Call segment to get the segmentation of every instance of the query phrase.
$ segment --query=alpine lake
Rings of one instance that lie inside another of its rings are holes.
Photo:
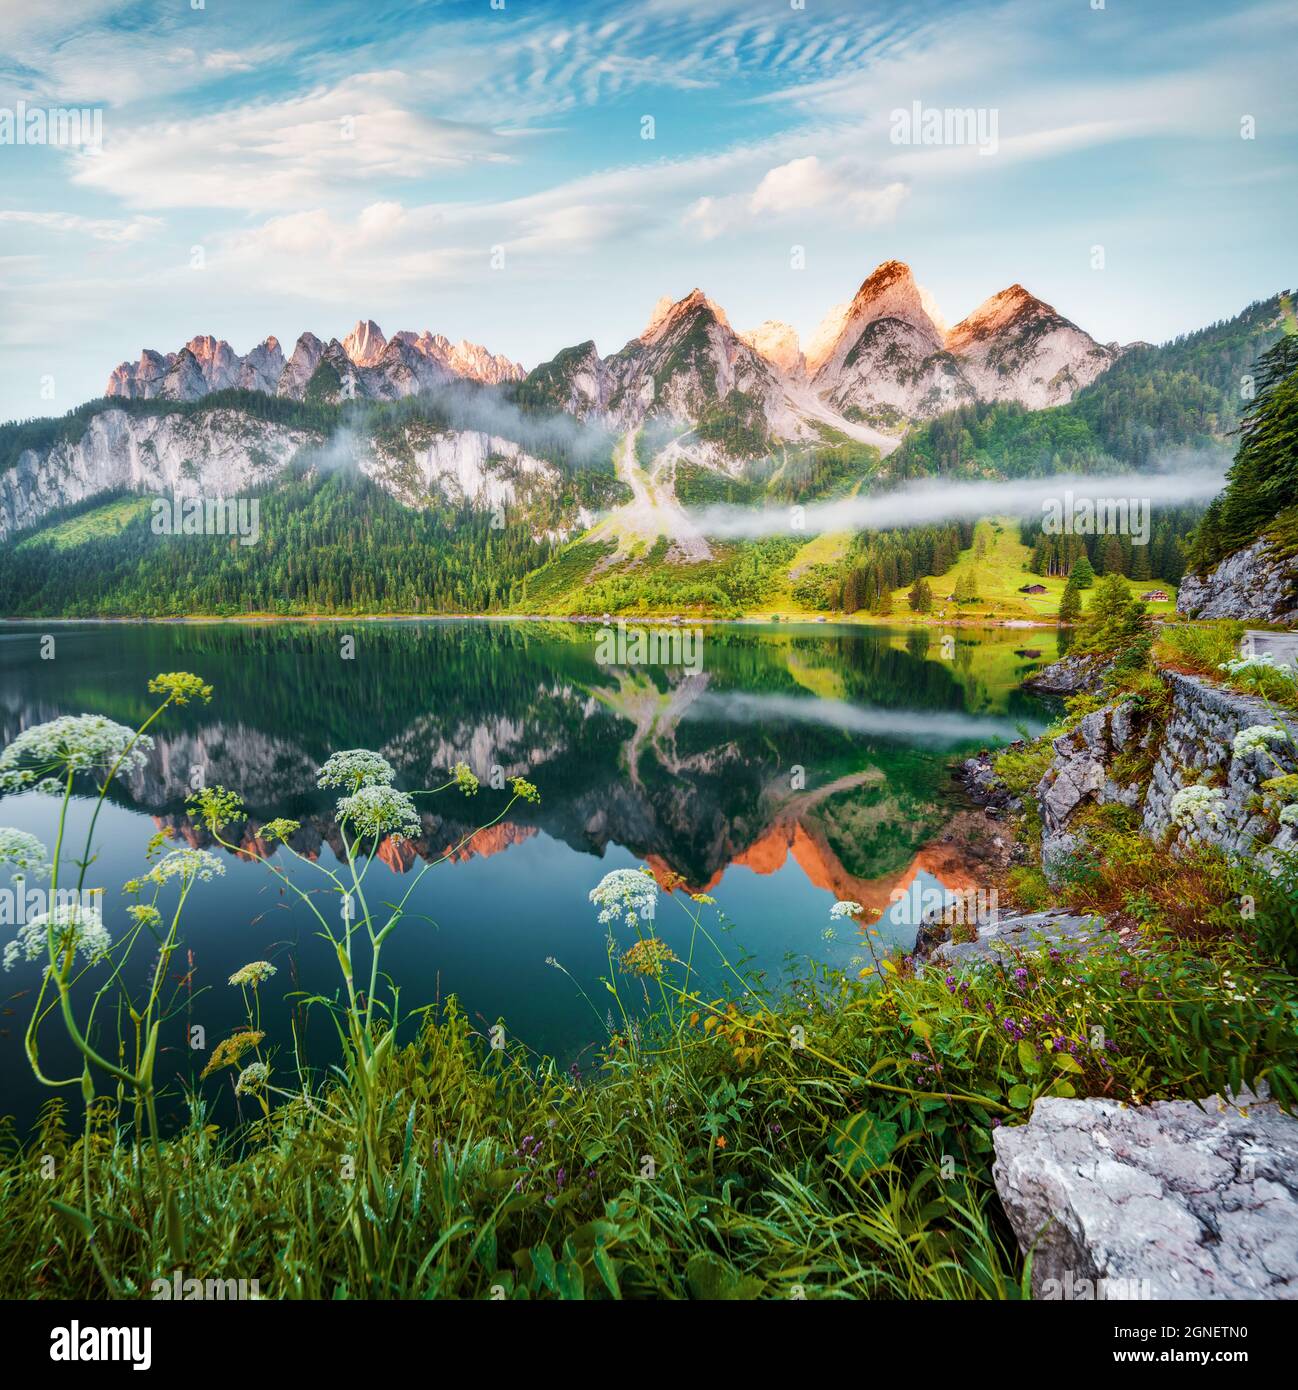
[[[335,792],[317,788],[317,770],[334,751],[367,748],[384,755],[405,791],[439,787],[462,762],[481,780],[473,797],[455,787],[420,801],[422,835],[381,843],[365,878],[370,907],[398,900],[428,863],[381,958],[410,1031],[420,1009],[454,995],[485,1036],[496,1026],[567,1068],[590,1070],[602,1038],[610,948],[589,893],[611,869],[648,867],[661,885],[653,930],[684,958],[696,911],[733,966],[770,986],[814,967],[859,974],[874,949],[910,946],[922,911],[978,884],[951,824],[966,804],[950,774],[954,760],[1043,729],[1049,710],[1019,683],[1058,652],[1055,629],[889,628],[850,624],[709,624],[693,631],[685,665],[609,661],[645,649],[631,640],[616,648],[596,624],[480,620],[343,620],[318,623],[0,624],[0,731],[6,744],[22,730],[65,714],[96,713],[136,728],[158,704],[146,687],[157,672],[192,671],[215,687],[211,701],[165,711],[145,766],[114,786],[96,824],[85,885],[102,890],[104,922],[116,942],[129,926],[122,884],[147,870],[146,847],[159,832],[218,853],[225,873],[191,887],[169,973],[159,1051],[175,1117],[215,1042],[247,1022],[243,991],[226,983],[247,962],[270,961],[277,975],[259,988],[260,1025],[282,1084],[291,1087],[299,1064],[318,1073],[336,1059],[336,1034],[324,1008],[304,1001],[339,991],[338,961],[316,918],[267,863],[304,885],[322,912],[341,914],[341,896],[284,846],[258,838],[258,827],[277,816],[301,822],[288,845],[323,866],[341,867]],[[0,979],[0,1110],[25,1134],[52,1093],[35,1081],[23,1039],[40,983],[40,963],[21,960]],[[241,851],[222,850],[185,804],[201,784],[237,791],[250,818],[229,828]],[[55,844],[59,798],[28,792],[0,796],[0,821]],[[48,1074],[67,1077],[81,1070],[56,1012],[39,1029],[40,1059]],[[65,852],[80,857],[96,791],[85,776],[71,805]],[[0,940],[12,940],[27,910],[22,884],[0,883]],[[829,908],[842,898],[879,911],[870,943],[854,922],[831,922]],[[218,1118],[236,1115],[230,1069],[202,1083]],[[699,989],[721,991],[725,972],[713,947],[695,949]],[[158,952],[140,941],[123,976],[139,992]],[[99,1045],[116,1047],[117,1026],[106,1010],[94,1022]],[[510,800],[513,776],[536,785],[540,801]]]

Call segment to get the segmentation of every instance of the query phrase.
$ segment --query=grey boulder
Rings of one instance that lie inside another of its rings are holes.
[[[1273,1103],[1245,1094],[1235,1104],[1215,1095],[1202,1103],[1172,1101],[1134,1107],[1107,1100],[1039,1099],[1027,1125],[995,1129],[994,1181],[1022,1251],[1033,1253],[1032,1286],[1036,1298],[1298,1299],[1298,1122]]]

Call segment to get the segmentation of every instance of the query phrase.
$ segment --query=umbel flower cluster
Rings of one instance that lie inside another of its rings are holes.
[[[340,788],[353,793],[366,786],[391,785],[395,780],[395,770],[388,761],[379,754],[364,748],[337,752],[330,756],[318,773],[317,786],[323,789]]]
[[[0,791],[19,791],[31,788],[61,793],[68,777],[94,772],[106,774],[115,767],[120,776],[142,767],[153,744],[152,738],[102,716],[86,714],[62,717],[20,732],[0,754]]]
[[[112,942],[97,905],[74,903],[58,904],[51,912],[37,914],[18,929],[17,937],[6,944],[3,957],[4,970],[9,971],[21,959],[32,961],[46,955],[52,940],[55,956],[61,958],[69,951],[82,957],[87,965],[93,965],[107,958]]]
[[[1268,672],[1292,679],[1294,675],[1293,668],[1277,662],[1273,653],[1268,652],[1259,654],[1236,657],[1219,664],[1218,669],[1232,676],[1245,676]]]
[[[51,870],[46,849],[36,836],[16,828],[0,827],[0,865],[8,865],[14,873],[20,873],[39,878],[47,877]]]
[[[1221,806],[1225,793],[1219,788],[1214,788],[1203,785],[1193,785],[1181,789],[1173,795],[1170,805],[1170,815],[1173,822],[1184,828],[1193,829],[1199,819],[1212,828],[1221,828],[1224,823]]]
[[[590,901],[601,908],[597,918],[601,924],[614,924],[621,921],[633,927],[640,921],[651,922],[654,918],[658,892],[657,883],[651,874],[644,870],[618,869],[609,872],[589,894]]]
[[[394,787],[395,770],[385,758],[370,750],[356,749],[334,753],[319,771],[316,784],[322,788],[343,788],[351,792],[337,802],[337,816],[357,835],[370,840],[391,834],[394,838],[407,838],[417,835],[421,829],[418,811],[410,795]]]
[[[1287,742],[1289,735],[1287,729],[1277,726],[1252,725],[1236,733],[1233,740],[1233,755],[1239,757],[1254,751],[1267,749],[1269,745]]]
[[[340,799],[337,804],[337,813],[340,821],[350,826],[354,832],[365,838],[378,838],[389,834],[398,838],[406,838],[418,835],[421,827],[417,810],[409,794],[391,786],[381,785],[365,785],[351,795]]]
[[[278,968],[263,960],[251,962],[242,967],[231,975],[228,982],[232,986],[243,986],[250,985],[255,988],[262,982],[276,974]]]

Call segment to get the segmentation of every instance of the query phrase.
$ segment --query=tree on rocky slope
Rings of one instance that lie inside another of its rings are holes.
[[[1260,358],[1256,375],[1257,393],[1241,424],[1242,438],[1223,494],[1210,506],[1196,534],[1192,559],[1196,569],[1203,569],[1255,540],[1283,512],[1298,505],[1298,333],[1289,332]]]
[[[1133,597],[1121,573],[1103,575],[1096,585],[1090,606],[1078,629],[1076,647],[1077,651],[1110,654],[1120,653],[1148,638],[1148,622],[1144,605]]]
[[[1080,587],[1074,578],[1070,578],[1062,594],[1057,618],[1061,622],[1075,622],[1081,614],[1081,604]]]

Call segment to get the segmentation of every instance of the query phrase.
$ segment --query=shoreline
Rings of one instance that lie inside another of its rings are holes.
[[[113,625],[274,625],[295,623],[328,624],[371,622],[544,622],[596,625],[621,621],[627,624],[685,627],[699,625],[736,626],[843,626],[889,628],[1002,628],[1010,630],[1046,630],[1075,625],[1045,620],[980,618],[922,619],[914,617],[862,618],[824,614],[718,617],[708,615],[654,614],[567,615],[514,613],[417,614],[385,613],[346,614],[312,613],[296,615],[264,614],[55,617],[1,616],[0,624],[29,626],[58,624]]]

